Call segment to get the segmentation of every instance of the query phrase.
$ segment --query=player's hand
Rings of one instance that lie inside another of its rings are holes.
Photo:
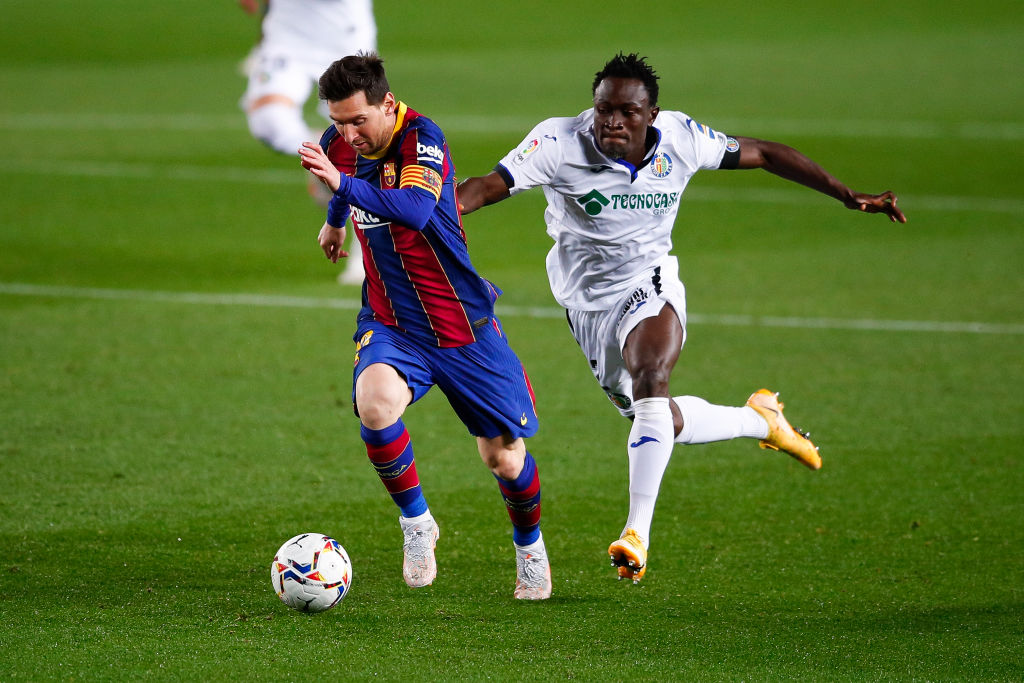
[[[253,15],[257,14],[260,10],[260,4],[259,0],[239,0],[239,4],[242,9],[248,14]]]
[[[298,151],[301,165],[312,173],[326,185],[332,192],[336,192],[340,185],[340,173],[323,151],[319,144],[304,141]]]
[[[342,249],[346,234],[346,230],[344,226],[337,228],[325,222],[319,234],[318,241],[327,258],[333,263],[337,262],[339,258],[345,258],[349,256],[348,252]]]
[[[897,205],[897,196],[889,190],[880,194],[873,195],[854,193],[852,200],[846,204],[848,208],[868,213],[883,213],[889,216],[892,222],[906,223],[907,219]]]

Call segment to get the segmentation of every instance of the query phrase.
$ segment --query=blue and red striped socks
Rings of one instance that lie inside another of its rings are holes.
[[[416,517],[428,511],[428,507],[422,491],[416,470],[411,440],[403,421],[400,419],[392,425],[376,431],[361,424],[361,436],[366,446],[368,456],[383,484],[405,518]]]
[[[513,540],[516,545],[521,546],[529,545],[537,541],[540,535],[539,526],[541,514],[541,491],[538,471],[534,459],[527,451],[522,472],[513,480],[509,481],[495,475],[503,498],[513,525]]]

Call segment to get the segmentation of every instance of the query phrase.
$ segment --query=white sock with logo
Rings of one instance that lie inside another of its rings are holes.
[[[629,493],[630,497],[629,512],[625,529],[633,529],[647,546],[656,502],[662,478],[672,453],[674,429],[669,399],[664,397],[640,398],[633,403],[634,419],[630,432],[627,451],[629,462]]]
[[[768,426],[766,421],[754,410],[748,406],[738,407],[723,406],[712,404],[701,398],[693,396],[672,397],[683,417],[683,429],[675,438],[676,443],[689,444],[698,444],[744,437],[764,439],[768,434]]]

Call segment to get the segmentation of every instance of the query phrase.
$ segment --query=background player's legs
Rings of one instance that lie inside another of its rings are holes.
[[[338,283],[344,285],[362,285],[365,275],[361,245],[354,232],[355,228],[353,228],[351,237],[349,239],[348,249],[349,255],[344,261],[345,267],[338,276]]]
[[[264,46],[256,51],[249,75],[248,87],[242,101],[251,135],[274,151],[291,156],[297,156],[297,151],[304,141],[319,141],[324,127],[319,131],[310,128],[304,119],[303,108],[316,78],[297,59]],[[361,284],[364,277],[360,244],[353,234],[348,247],[350,255],[338,280],[343,284]],[[315,179],[308,185],[309,193],[318,205],[325,209],[332,192]],[[326,107],[317,108],[327,119]]]
[[[268,94],[253,100],[245,109],[250,132],[256,138],[272,149],[280,153],[297,156],[297,151],[304,141],[319,140],[319,135],[313,132],[304,120],[300,105],[287,96],[279,94]]]

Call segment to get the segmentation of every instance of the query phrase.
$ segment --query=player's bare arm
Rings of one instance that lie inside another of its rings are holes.
[[[311,142],[304,142],[302,146],[298,151],[301,165],[312,173],[328,187],[332,192],[336,192],[340,185],[340,173],[327,156],[319,144]]]
[[[503,178],[497,172],[493,171],[487,175],[480,177],[471,177],[458,184],[457,193],[460,214],[464,215],[472,212],[483,206],[498,202],[510,196],[510,191]]]
[[[740,144],[740,159],[737,167],[743,169],[760,168],[791,181],[799,183],[841,201],[848,208],[869,213],[885,213],[893,222],[906,223],[906,217],[898,207],[896,195],[889,191],[874,195],[855,192],[830,174],[818,164],[797,150],[780,143],[745,137],[735,137]]]

